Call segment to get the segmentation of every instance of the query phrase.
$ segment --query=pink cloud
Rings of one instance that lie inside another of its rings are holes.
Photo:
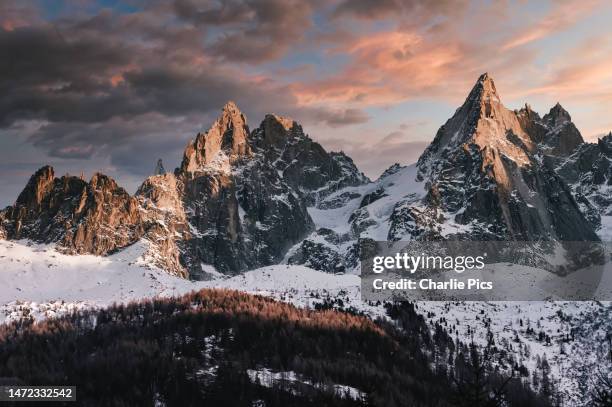
[[[353,59],[344,70],[327,78],[310,83],[295,85],[294,89],[299,101],[304,104],[316,103],[320,101],[337,102],[353,102],[367,105],[382,104],[409,98],[413,92],[437,85],[449,72],[452,66],[460,61],[463,56],[461,45],[455,42],[439,43],[427,42],[423,36],[414,32],[391,31],[357,38],[351,43],[335,49],[334,53],[345,53]]]

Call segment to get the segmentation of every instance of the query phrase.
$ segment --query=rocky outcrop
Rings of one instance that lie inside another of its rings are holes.
[[[164,167],[162,159],[159,159],[156,165],[153,175],[165,175],[166,173],[166,171]]]
[[[190,238],[184,240],[183,262],[193,278],[201,278],[202,264],[212,265],[219,271],[230,274],[264,265],[274,264],[281,260],[289,247],[298,242],[312,230],[313,224],[299,193],[294,190],[272,164],[266,154],[267,150],[273,148],[272,143],[282,144],[281,140],[266,140],[263,145],[250,136],[246,118],[233,103],[228,103],[224,108],[221,115],[208,132],[198,135],[195,141],[187,146],[181,167],[175,174],[182,188],[181,193],[187,221],[192,231]]]
[[[382,179],[391,175],[395,174],[403,168],[406,168],[398,163],[395,163],[383,171],[378,180]]]
[[[6,209],[3,214],[6,237],[10,239],[21,239],[25,238],[44,243],[57,242],[63,250],[69,253],[89,253],[99,255],[106,255],[136,242],[144,233],[138,202],[123,189],[118,186],[114,180],[102,174],[95,174],[88,183],[80,178],[71,176],[55,177],[53,168],[46,166],[37,171],[32,177],[14,205]]]
[[[259,150],[292,188],[301,193],[309,206],[314,205],[331,193],[345,187],[359,185],[369,182],[368,178],[359,171],[351,159],[342,152],[333,152],[329,153],[319,144],[306,135],[300,125],[291,119],[275,115],[267,115],[259,127],[252,133],[252,142],[255,149]]]
[[[552,163],[544,156],[549,151],[562,152],[571,148],[576,141],[566,112],[558,105],[541,120],[528,108],[517,112],[506,109],[501,102],[492,79],[485,73],[478,80],[465,102],[439,130],[434,140],[418,161],[419,178],[428,182],[427,206],[434,206],[447,217],[462,225],[470,226],[459,234],[464,238],[487,240],[496,239],[529,240],[547,239],[574,240],[598,240],[596,236],[565,183],[555,172]],[[547,148],[544,152],[538,143],[543,143]]]
[[[181,194],[182,186],[174,174],[165,173],[149,177],[140,187],[136,193],[140,207],[141,215],[146,231],[145,238],[151,243],[145,255],[146,260],[151,264],[167,271],[172,274],[184,277],[189,277],[189,270],[185,266],[187,254],[184,243],[192,237],[184,208]]]
[[[572,190],[580,207],[591,223],[596,228],[600,228],[602,216],[612,216],[612,133],[599,139],[597,143],[583,143],[567,158],[559,162],[556,171],[562,177]]]
[[[196,137],[194,141],[190,142],[185,151],[183,161],[181,165],[181,173],[185,174],[196,173],[206,167],[211,166],[217,167],[222,166],[241,158],[250,155],[250,147],[247,141],[249,130],[246,122],[246,118],[239,110],[234,102],[228,102],[222,110],[221,116],[214,122],[212,126],[205,134],[199,133]]]
[[[546,129],[546,133],[544,135],[540,146],[545,154],[556,156],[568,156],[580,145],[584,143],[582,136],[579,131],[571,120],[569,113],[558,103],[542,118],[542,123]]]
[[[287,260],[288,264],[300,264],[314,269],[331,273],[344,273],[347,269],[343,256],[333,247],[320,242],[316,242],[306,238],[300,245],[299,250]]]
[[[210,277],[207,273],[211,265],[219,271],[228,274],[280,262],[289,248],[300,242],[315,229],[306,205],[344,186],[362,184],[368,179],[357,170],[352,160],[342,153],[329,153],[307,136],[297,122],[274,115],[268,115],[257,130],[251,133],[245,116],[232,101],[223,106],[221,114],[207,132],[198,134],[186,147],[181,165],[173,174],[167,173],[160,159],[157,163],[153,176],[149,177],[132,197],[109,178],[98,174],[88,183],[77,177],[56,178],[51,167],[44,167],[34,175],[14,206],[0,213],[1,224],[0,236],[58,243],[67,251],[75,253],[107,254],[143,238],[148,240],[150,249],[144,254],[149,262],[174,274],[197,279]]]

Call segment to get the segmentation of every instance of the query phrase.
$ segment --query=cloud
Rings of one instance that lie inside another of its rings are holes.
[[[4,1],[0,3],[0,28],[5,31],[13,31],[21,27],[25,27],[40,21],[40,14],[34,5],[27,2],[13,2]]]
[[[314,116],[317,120],[325,123],[332,127],[338,127],[347,125],[358,124],[367,122],[369,118],[367,114],[361,110],[352,108],[339,110],[313,109],[305,109],[308,116]]]
[[[333,2],[286,0],[187,0],[140,2],[127,14],[93,1],[77,8],[64,8],[51,16],[34,2],[0,1],[0,85],[0,139],[14,137],[41,153],[27,163],[49,160],[64,169],[80,165],[104,168],[127,179],[149,174],[159,154],[171,165],[180,158],[184,144],[198,131],[206,130],[227,100],[235,100],[249,117],[252,128],[269,112],[290,116],[324,136],[313,135],[326,147],[340,145],[369,173],[378,173],[394,161],[405,163],[415,160],[425,143],[407,138],[417,125],[417,113],[427,120],[440,115],[426,106],[448,106],[449,112],[463,100],[479,74],[487,70],[494,76],[503,98],[559,99],[585,102],[588,107],[571,114],[601,132],[610,126],[607,113],[612,103],[609,46],[602,42],[606,29],[592,26],[591,40],[575,45],[567,41],[566,31],[576,34],[578,24],[593,13],[595,0],[557,2],[545,12],[530,5],[488,2],[403,0],[337,0]],[[422,101],[423,112],[407,112],[406,116],[381,114],[381,110],[409,100]],[[540,39],[563,33],[564,37],[555,49],[542,50],[529,45]],[[384,143],[354,141],[366,138],[372,128]],[[15,131],[22,123],[37,123],[26,131]],[[9,150],[23,156],[24,145]],[[418,137],[428,137],[421,128]]]
[[[228,61],[256,63],[261,63],[276,59],[285,53],[290,46],[300,42],[312,25],[313,2],[308,0],[234,0],[227,2],[204,1],[201,5],[189,0],[176,0],[174,4],[177,16],[198,26],[220,26],[222,30],[207,48],[214,55]]]
[[[597,6],[601,5],[601,1],[597,0],[567,0],[553,3],[553,7],[549,14],[542,18],[540,18],[538,22],[523,30],[511,38],[502,46],[502,50],[507,50],[527,44],[538,40],[557,32],[565,30],[575,24],[583,18],[593,12]]]
[[[400,141],[405,137],[404,133],[400,131],[393,131],[386,136],[382,139],[381,143],[392,143]]]
[[[334,52],[342,52],[351,57],[352,61],[343,71],[326,78],[296,85],[296,93],[303,104],[315,103],[323,100],[341,102],[348,102],[365,105],[381,104],[406,100],[424,91],[441,86],[466,59],[466,50],[460,42],[430,42],[415,31],[404,32],[395,30],[355,39],[352,43],[337,48]]]
[[[390,17],[407,16],[412,19],[421,21],[428,20],[437,16],[456,16],[462,13],[466,8],[468,1],[464,0],[440,0],[436,1],[418,0],[343,0],[336,8],[332,14],[336,17],[354,17],[362,19],[371,20]]]
[[[42,124],[32,134],[23,138],[56,160],[75,160],[90,159],[110,163],[126,173],[147,174],[155,151],[173,151],[179,159],[187,139],[210,124],[228,99],[235,100],[257,119],[271,112],[288,113],[302,121],[325,124],[334,128],[367,121],[368,117],[361,109],[302,106],[288,86],[260,74],[248,74],[238,67],[219,61],[205,41],[207,31],[189,23],[173,22],[174,16],[165,9],[153,8],[121,16],[105,9],[92,16],[68,16],[52,23],[41,21],[7,30],[0,30],[0,59],[8,62],[0,65],[0,90],[3,94],[0,104],[0,128],[7,128],[17,123],[35,120]],[[249,14],[255,13],[259,20],[254,29],[263,32],[272,41],[283,29],[282,25],[276,28],[269,27],[286,15],[305,16],[307,5],[265,2],[248,2]],[[222,19],[224,24],[241,23],[244,17],[237,16],[231,21]],[[202,24],[207,17],[201,15],[196,18]],[[289,18],[286,23],[300,22]]]

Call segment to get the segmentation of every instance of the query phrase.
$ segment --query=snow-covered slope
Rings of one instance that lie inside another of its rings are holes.
[[[289,250],[283,262],[291,264],[303,264],[316,269],[336,273],[341,272],[358,273],[360,247],[367,241],[387,241],[390,234],[399,232],[391,230],[397,227],[397,213],[405,206],[419,206],[419,202],[425,195],[425,184],[416,180],[417,170],[416,165],[402,166],[395,164],[376,181],[363,185],[344,188],[331,194],[314,206],[307,209],[315,224],[315,231],[304,240]],[[452,229],[452,222],[444,225]]]
[[[81,308],[106,306],[115,302],[125,302],[158,296],[172,296],[207,287],[228,288],[269,296],[304,307],[311,307],[325,300],[341,301],[344,307],[352,307],[374,317],[385,316],[383,307],[365,303],[361,299],[359,276],[349,274],[335,275],[300,266],[280,265],[261,268],[230,278],[196,282],[170,275],[159,269],[149,266],[143,258],[148,249],[146,241],[142,241],[126,250],[108,257],[84,256],[70,256],[59,253],[52,246],[33,244],[27,241],[12,242],[0,241],[0,260],[3,266],[0,272],[0,321],[5,322],[30,316],[37,319],[51,317]],[[500,368],[507,369],[515,363],[526,366],[531,373],[525,380],[541,382],[546,364],[550,365],[549,374],[563,392],[567,405],[579,405],[582,392],[590,386],[588,374],[604,360],[607,352],[606,333],[612,331],[612,306],[608,303],[582,302],[418,302],[418,310],[431,324],[440,323],[455,337],[465,342],[473,341],[485,346],[491,335],[496,346],[507,354],[500,361]]]
[[[117,254],[106,257],[100,257],[88,255],[72,256],[59,253],[53,246],[36,244],[28,241],[9,242],[0,240],[0,260],[2,267],[0,274],[0,323],[29,316],[37,319],[51,317],[80,308],[103,307],[116,302],[126,302],[159,296],[174,296],[203,288],[212,287],[233,289],[271,296],[303,306],[312,305],[316,295],[343,298],[354,303],[359,300],[359,277],[354,275],[335,276],[301,266],[278,265],[261,268],[230,278],[221,278],[210,281],[192,281],[171,275],[158,268],[150,266],[146,259],[149,242],[142,241]]]

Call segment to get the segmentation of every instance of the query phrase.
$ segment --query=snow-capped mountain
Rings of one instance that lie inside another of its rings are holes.
[[[68,253],[106,255],[136,242],[145,233],[137,200],[131,196],[112,179],[102,174],[95,174],[88,183],[80,177],[70,176],[55,177],[53,168],[46,166],[36,172],[31,178],[14,205],[0,212],[3,234],[7,239],[20,239],[25,238],[40,242],[57,243],[61,250]]]
[[[109,178],[97,173],[89,182],[74,176],[55,177],[53,169],[45,166],[35,173],[13,205],[0,212],[0,253],[5,270],[0,275],[1,320],[42,317],[149,297],[177,295],[204,287],[224,287],[266,295],[312,308],[324,301],[357,309],[373,318],[385,315],[383,307],[361,301],[358,273],[359,260],[377,250],[376,242],[421,239],[605,240],[612,237],[611,184],[612,133],[595,144],[585,143],[570,116],[558,103],[542,118],[528,106],[514,112],[503,106],[490,76],[482,74],[464,103],[439,131],[416,165],[393,164],[375,182],[366,178],[345,153],[330,153],[310,138],[294,120],[268,114],[257,129],[250,131],[245,115],[230,101],[208,131],[200,134],[186,147],[180,168],[168,173],[160,161],[133,197]],[[509,373],[518,366],[528,366],[535,390],[543,388],[543,358],[564,398],[576,406],[589,385],[587,373],[605,353],[604,339],[611,327],[609,303],[421,303],[418,310],[432,327],[440,325],[458,338],[485,346],[493,339],[499,351],[498,369]]]
[[[301,126],[293,120],[274,115],[267,115],[259,128],[250,133],[246,118],[233,102],[229,102],[208,131],[200,134],[186,147],[181,166],[172,173],[166,173],[161,162],[157,164],[154,175],[147,178],[133,198],[108,177],[97,173],[89,183],[77,177],[55,178],[52,167],[45,167],[35,173],[15,204],[0,213],[2,236],[11,239],[27,238],[39,242],[56,243],[69,253],[106,255],[145,239],[152,243],[149,258],[152,263],[174,274],[193,279],[206,279],[211,266],[221,272],[231,274],[280,262],[289,248],[299,242],[313,230],[313,222],[305,207],[344,187],[370,182],[344,153],[330,153],[304,133]]]
[[[517,240],[596,241],[607,236],[599,221],[600,214],[606,214],[610,198],[607,190],[609,162],[605,138],[597,144],[585,144],[569,115],[558,103],[542,118],[527,105],[522,109],[514,111],[504,108],[491,77],[483,73],[463,104],[439,130],[434,139],[415,165],[405,167],[395,164],[385,171],[378,180],[368,184],[347,188],[330,195],[309,209],[317,230],[290,251],[286,261],[332,272],[354,270],[360,258],[375,249],[376,241],[421,240]]]
[[[610,201],[607,185],[610,179],[608,137],[595,144],[585,143],[570,116],[558,103],[542,118],[527,105],[516,112],[504,107],[491,77],[484,73],[452,117],[440,129],[415,166],[392,165],[379,179],[371,183],[344,153],[330,153],[310,138],[296,121],[271,114],[266,116],[258,128],[250,132],[246,116],[230,101],[208,131],[200,134],[186,147],[181,165],[172,174],[165,171],[161,162],[132,198],[111,179],[97,173],[89,183],[77,177],[55,178],[52,168],[44,167],[34,175],[14,205],[1,212],[2,235],[9,239],[26,238],[45,243],[57,242],[66,252],[107,255],[145,238],[151,245],[149,261],[173,274],[194,279],[209,279],[211,267],[222,273],[233,274],[262,266],[281,263],[304,264],[320,270],[339,272],[354,270],[363,254],[375,250],[375,241],[423,239],[597,241],[604,232]]]
[[[507,110],[502,104],[491,77],[484,73],[480,78],[464,103],[440,129],[432,143],[418,160],[419,178],[427,181],[427,196],[428,216],[414,219],[418,229],[417,237],[424,233],[436,234],[427,224],[445,212],[457,222],[470,228],[469,233],[461,233],[456,237],[461,239],[500,240],[524,240],[553,239],[565,241],[595,241],[597,237],[576,203],[568,187],[555,172],[546,155],[551,152],[564,152],[583,139],[558,104],[542,120],[527,107],[518,111]]]

